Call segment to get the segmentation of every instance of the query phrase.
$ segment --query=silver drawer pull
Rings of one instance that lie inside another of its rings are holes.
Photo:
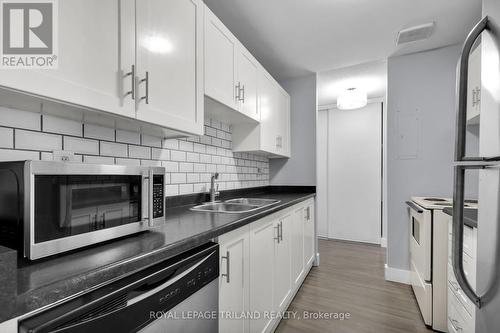
[[[141,96],[140,101],[145,100],[145,104],[149,104],[149,73],[147,70],[145,73],[145,78],[140,80],[138,84],[145,83],[145,96],[142,97]]]
[[[226,272],[225,274],[221,274],[221,277],[225,277],[226,279],[226,283],[230,283],[230,252],[228,251],[226,251],[226,256],[224,256],[220,259],[226,260]]]
[[[276,233],[277,237],[274,237],[275,241],[276,239],[278,244],[280,243],[280,224],[277,224],[274,228],[276,229]]]
[[[131,71],[126,73],[125,74],[124,76],[125,78],[129,76],[131,77],[131,90],[126,92],[125,95],[126,96],[131,95],[132,100],[136,99],[135,98],[135,65],[132,65],[131,67]]]

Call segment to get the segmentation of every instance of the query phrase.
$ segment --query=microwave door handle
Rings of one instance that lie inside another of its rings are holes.
[[[489,28],[488,16],[485,16],[472,30],[467,37],[462,48],[461,55],[458,62],[458,69],[456,87],[456,101],[457,113],[456,126],[455,149],[455,161],[482,161],[486,160],[485,158],[471,157],[466,157],[466,130],[467,120],[468,66],[470,52],[476,40],[482,32]]]
[[[148,201],[148,205],[147,203],[148,211],[148,223],[149,227],[154,227],[153,208],[153,203],[154,197],[153,193],[154,181],[154,174],[152,169],[149,169],[148,174],[149,174],[148,179],[149,177],[148,195],[147,193]]]
[[[464,201],[464,191],[465,169],[469,168],[482,168],[475,166],[455,166],[454,192],[453,197],[452,233],[452,255],[453,269],[458,283],[461,288],[469,299],[479,308],[481,308],[482,302],[482,298],[476,294],[466,277],[463,266],[463,237],[464,225],[463,221]]]

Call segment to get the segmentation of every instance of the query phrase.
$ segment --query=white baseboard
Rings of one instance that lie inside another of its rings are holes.
[[[384,248],[387,248],[387,238],[381,238],[380,242],[380,246]]]
[[[385,266],[385,280],[390,281],[406,284],[410,284],[411,282],[411,271],[398,269],[389,267],[386,263]]]

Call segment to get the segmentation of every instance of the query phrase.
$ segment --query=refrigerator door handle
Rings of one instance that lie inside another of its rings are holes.
[[[458,69],[456,87],[456,104],[457,112],[455,146],[455,161],[477,161],[496,160],[499,158],[490,158],[492,159],[477,157],[466,157],[466,138],[467,110],[468,68],[468,64],[470,53],[475,42],[482,32],[489,28],[489,23],[488,16],[485,16],[472,30],[467,37],[464,43],[458,65]]]
[[[464,225],[463,221],[464,205],[464,193],[465,171],[467,169],[482,169],[487,166],[458,165],[460,166],[455,166],[453,202],[452,229],[452,257],[453,269],[458,283],[460,287],[471,301],[475,304],[477,308],[481,308],[482,304],[482,298],[476,294],[466,277],[463,266],[463,237]]]

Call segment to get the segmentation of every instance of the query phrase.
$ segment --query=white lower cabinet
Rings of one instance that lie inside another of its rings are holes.
[[[219,322],[219,332],[224,333],[253,332],[271,332],[280,321],[273,314],[279,311],[285,311],[311,267],[314,256],[314,223],[313,212],[314,200],[311,199],[266,217],[234,231],[219,237],[220,251],[220,275],[219,310],[222,315]],[[238,319],[228,319],[227,315],[234,316]],[[304,252],[304,245],[308,248]]]
[[[250,225],[250,245],[251,249],[250,262],[250,310],[260,314],[260,318],[255,318],[250,321],[250,332],[265,332],[269,330],[272,324],[272,320],[268,317],[264,316],[264,313],[269,313],[274,310],[273,302],[274,266],[275,260],[274,256],[275,242],[278,237],[278,229],[274,220],[270,218],[265,218]]]
[[[248,311],[249,307],[249,241],[249,224],[234,231],[219,237],[220,251],[220,268],[219,291],[219,309],[221,316],[219,319],[219,332],[249,332],[249,321],[240,319],[234,316],[244,314]]]
[[[314,258],[314,254],[315,244],[314,240],[315,230],[314,223],[315,225],[314,218],[314,202],[310,201],[304,209],[303,224],[303,229],[304,251],[304,266],[306,267],[312,265]]]
[[[274,290],[275,310],[278,311],[286,310],[286,306],[291,294],[291,248],[292,214],[288,213],[275,221],[275,227],[279,232],[277,241],[275,239],[275,248],[274,255],[275,261],[273,278],[274,276]]]
[[[292,226],[292,244],[291,249],[292,265],[291,269],[292,273],[292,282],[295,287],[301,283],[304,272],[304,239],[303,226],[304,228],[304,208],[305,207],[301,206],[293,211]]]

